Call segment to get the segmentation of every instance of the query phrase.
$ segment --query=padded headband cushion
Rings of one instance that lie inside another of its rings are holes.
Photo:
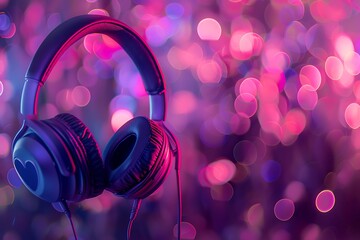
[[[102,192],[105,187],[105,178],[104,174],[103,165],[100,153],[99,148],[92,134],[85,124],[73,115],[65,113],[63,113],[56,116],[55,118],[63,122],[73,133],[80,140],[84,147],[86,152],[85,161],[77,164],[86,165],[88,169],[87,176],[88,180],[89,180],[88,184],[90,188],[87,194],[86,198],[94,197],[102,193]]]
[[[128,198],[127,193],[129,191],[139,184],[153,171],[154,164],[158,161],[163,161],[163,156],[161,156],[164,147],[165,135],[161,128],[154,122],[144,117],[136,117],[126,123],[117,131],[109,142],[104,151],[104,161],[105,169],[109,177],[109,191]]]
[[[165,99],[164,101],[165,86],[162,73],[155,57],[147,45],[138,34],[125,24],[112,18],[98,15],[82,15],[70,19],[61,24],[50,33],[41,44],[32,60],[25,76],[26,81],[23,90],[21,104],[21,113],[26,116],[28,115],[37,117],[37,102],[40,89],[47,79],[50,73],[60,57],[70,46],[83,37],[89,34],[96,33],[106,34],[115,40],[127,53],[131,58],[137,67],[142,77],[145,89],[149,95],[150,99],[150,118],[157,120],[164,120],[165,116]]]
[[[47,78],[57,61],[70,46],[83,37],[92,33],[100,33],[105,34],[113,38],[124,49],[134,62],[143,77],[145,89],[151,94],[156,94],[160,93],[164,90],[164,86],[162,73],[154,56],[150,49],[145,43],[140,36],[135,33],[132,29],[123,23],[107,16],[95,15],[82,15],[70,19],[61,24],[50,33],[40,46],[35,55],[27,71],[25,78],[36,80],[44,84]]]

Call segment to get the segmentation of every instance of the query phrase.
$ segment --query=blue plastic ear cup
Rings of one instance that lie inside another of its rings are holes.
[[[166,177],[170,168],[170,150],[167,135],[159,124],[144,117],[136,117],[123,125],[114,135],[109,142],[104,151],[104,164],[106,173],[108,177],[108,183],[107,190],[126,198],[140,199],[145,198],[155,191],[159,187]]]
[[[103,165],[97,145],[92,135],[86,126],[79,120],[69,114],[60,114],[54,118],[46,120],[27,122],[30,126],[18,140],[14,142],[14,152],[13,157],[14,165],[20,177],[27,188],[35,195],[49,202],[55,202],[63,200],[78,201],[88,198],[94,197],[102,193],[105,186],[105,181]],[[65,163],[67,169],[73,168],[74,170],[67,176],[61,173],[58,162]]]

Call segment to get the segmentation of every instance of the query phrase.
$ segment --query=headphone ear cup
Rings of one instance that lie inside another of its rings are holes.
[[[63,113],[56,116],[55,119],[65,127],[71,135],[75,136],[81,147],[85,152],[85,156],[80,154],[80,158],[76,160],[75,164],[79,166],[85,179],[79,179],[79,181],[84,181],[85,186],[87,189],[84,196],[81,196],[81,199],[96,197],[102,193],[106,185],[105,180],[105,174],[102,160],[99,148],[97,143],[91,132],[83,122],[74,116],[67,113]]]
[[[56,157],[64,159],[64,167],[70,171],[71,162],[70,161],[65,164],[66,160],[70,160],[67,152],[63,151],[59,151],[59,146],[63,146],[63,144],[56,133],[44,123],[40,121],[27,120],[27,122],[22,128],[14,140],[13,145],[13,164],[21,180],[28,190],[38,197],[49,202],[59,201],[64,195],[62,190],[64,185],[63,181],[65,178],[59,173],[59,169],[54,162]],[[72,173],[67,172],[69,182],[71,182],[74,178]],[[73,188],[67,191],[72,192]]]
[[[104,151],[104,164],[108,179],[108,190],[118,195],[128,198],[145,198],[155,191],[161,184],[169,172],[171,155],[167,136],[163,129],[155,122],[144,117],[136,117],[126,123],[116,132],[107,145]]]

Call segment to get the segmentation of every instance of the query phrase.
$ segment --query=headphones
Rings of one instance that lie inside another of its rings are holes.
[[[130,28],[123,23],[109,17],[97,15],[82,15],[66,21],[53,30],[42,43],[33,58],[25,76],[25,82],[21,97],[21,107],[20,112],[24,118],[22,127],[16,135],[13,142],[13,164],[20,178],[28,190],[39,198],[52,203],[67,201],[75,202],[100,195],[105,189],[117,195],[130,199],[144,199],[160,187],[170,170],[172,153],[177,146],[176,140],[164,124],[166,108],[164,79],[162,73],[155,57],[145,42]],[[62,113],[51,119],[39,120],[37,114],[37,108],[39,92],[57,61],[70,46],[85,36],[94,33],[105,34],[121,45],[137,67],[142,77],[146,92],[149,96],[150,118],[140,116],[132,119],[123,125],[114,135],[105,148],[102,159],[97,143],[90,131],[81,120],[68,113]]]

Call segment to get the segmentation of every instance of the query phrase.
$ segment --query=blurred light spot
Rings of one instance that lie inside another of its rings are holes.
[[[167,58],[172,67],[179,70],[183,70],[188,68],[192,66],[197,66],[201,61],[203,57],[203,51],[200,45],[196,43],[192,43],[189,47],[183,49],[181,48],[175,47],[171,47],[167,55]]]
[[[264,41],[262,37],[256,33],[247,31],[246,32],[239,30],[234,32],[231,36],[230,41],[230,52],[233,57],[240,60],[246,60],[254,56],[255,56],[259,55],[262,51],[264,43]],[[251,30],[251,26],[250,29],[248,30]]]
[[[187,222],[181,222],[181,232],[180,237],[181,239],[192,240],[196,238],[196,229],[191,223]],[[174,237],[177,237],[178,229],[177,224],[176,224],[173,229],[173,233]]]
[[[85,199],[81,204],[83,208],[91,211],[96,213],[100,213],[104,211],[101,201],[100,202],[99,198],[91,198],[89,199]]]
[[[148,8],[145,5],[141,4],[137,4],[139,5],[136,5],[132,8],[131,13],[137,18],[143,21],[152,21],[154,18],[154,14],[153,16],[150,12],[149,14]]]
[[[71,96],[73,100],[74,104],[80,107],[82,107],[86,106],[90,102],[91,96],[90,92],[86,87],[82,86],[76,86],[72,91]]]
[[[179,3],[178,3],[172,2],[174,3],[170,3],[166,6],[165,11],[168,17],[172,19],[178,19],[182,17],[184,13],[184,7]]]
[[[155,24],[151,24],[145,31],[148,43],[152,46],[158,47],[164,44],[168,38],[167,31],[168,31],[165,27],[158,23],[153,23]]]
[[[279,143],[282,137],[283,133],[281,125],[277,122],[276,122],[269,120],[270,121],[265,121],[261,123],[262,129],[261,128],[262,131],[260,132],[262,140],[264,141],[266,145],[275,146]]]
[[[348,105],[345,111],[345,120],[349,127],[353,129],[356,129],[360,127],[360,105],[357,103],[352,103]]]
[[[355,149],[358,150],[360,149],[360,129],[352,131],[351,132],[351,142]],[[357,152],[357,153],[353,155],[353,159],[351,162],[354,168],[360,170],[360,152]],[[332,137],[335,138],[331,141],[336,142],[337,139],[338,140],[339,136],[338,138]]]
[[[295,143],[298,137],[298,135],[294,135],[294,134],[290,132],[286,125],[283,125],[282,131],[282,135],[280,136],[280,140],[283,145],[285,146],[289,146]]]
[[[172,109],[175,113],[176,114],[188,114],[195,110],[197,105],[197,100],[193,93],[189,91],[179,91],[175,93],[174,93],[171,99],[171,105],[170,109]]]
[[[303,85],[299,90],[297,95],[297,99],[300,106],[305,110],[312,110],[316,107],[318,100],[318,95],[316,91],[312,86],[308,85]]]
[[[97,34],[93,34],[94,40],[92,44],[92,49],[94,54],[99,58],[104,60],[108,60],[111,59],[113,55],[117,50],[121,49],[120,45],[117,44],[111,37],[101,34],[102,35]]]
[[[252,95],[248,93],[244,93],[236,97],[235,101],[234,102],[234,107],[236,111],[240,116],[248,118],[252,117],[256,113],[258,108],[258,104],[256,98]]]
[[[263,40],[261,36],[256,33],[252,32],[248,32],[241,36],[239,43],[239,50],[244,54],[257,55],[261,52],[263,45]]]
[[[263,165],[261,169],[261,174],[263,178],[266,182],[273,182],[275,181],[281,176],[282,168],[279,162],[272,160],[267,160]]]
[[[239,60],[245,60],[250,58],[251,57],[251,53],[247,52],[249,53],[244,54],[244,53],[240,51],[240,40],[241,38],[245,33],[241,31],[236,31],[231,35],[230,44],[230,49],[232,57],[233,57]]]
[[[7,56],[4,51],[0,51],[0,75],[2,75],[5,71],[6,70],[7,70],[8,61],[7,60]]]
[[[141,76],[139,72],[136,72],[128,78],[123,80],[128,80],[127,87],[130,91],[131,95],[137,98],[144,96],[147,96],[146,89],[145,91],[144,83]]]
[[[130,111],[131,112],[135,112],[136,110],[137,103],[135,98],[131,96],[123,94],[122,94],[114,97],[111,101],[109,106],[111,114],[120,109],[126,109]]]
[[[44,5],[40,2],[36,2],[31,2],[26,9],[23,15],[23,23],[31,29],[34,29],[39,27],[42,26],[45,9],[44,10]]]
[[[235,173],[236,169],[235,165],[232,161],[225,159],[221,159],[211,163],[207,166],[205,174],[207,178],[208,181],[213,185],[221,185],[226,183],[231,180]]]
[[[202,83],[219,83],[222,77],[222,73],[221,69],[219,65],[216,61],[212,60],[207,60],[200,62],[198,66],[197,67],[197,75],[199,79]]]
[[[4,86],[1,80],[0,83],[0,96],[3,94],[4,90]]]
[[[10,17],[4,12],[0,12],[0,32],[4,32],[8,31],[9,27],[10,29],[11,22]]]
[[[259,100],[265,104],[274,104],[274,106],[269,106],[273,109],[273,107],[278,104],[279,100],[279,88],[277,82],[281,76],[274,76],[263,74],[260,80],[262,84],[262,86],[259,90],[260,98]]]
[[[97,2],[97,0],[86,0],[87,2],[92,3]]]
[[[302,240],[311,240],[322,239],[320,238],[321,234],[321,230],[319,226],[315,224],[311,224],[307,226],[306,227],[302,232],[301,237]]]
[[[104,9],[93,9],[87,14],[95,15],[110,16],[108,12]]]
[[[9,135],[5,133],[1,133],[0,136],[0,158],[4,158],[8,156],[10,152],[11,142]]]
[[[281,51],[267,49],[267,52],[266,50],[263,58],[262,58],[264,66],[269,72],[274,72],[274,73],[286,71],[290,66],[291,62],[290,56],[285,52]]]
[[[10,168],[7,173],[7,180],[10,185],[15,188],[18,188],[22,186],[22,182],[15,169],[14,168]]]
[[[344,35],[341,35],[337,37],[335,41],[335,49],[337,53],[341,58],[343,60],[345,60],[348,56],[354,52],[354,46],[352,41],[348,36]]]
[[[309,85],[313,87],[316,90],[320,87],[321,83],[321,75],[319,70],[313,65],[307,65],[303,67],[302,67],[300,71],[299,78],[302,85]]]
[[[208,180],[206,176],[206,167],[205,167],[201,169],[200,169],[198,173],[198,180],[199,184],[203,187],[210,187],[212,186],[210,182]]]
[[[327,213],[327,212],[331,211],[335,204],[335,197],[334,193],[330,190],[322,190],[317,196],[315,202],[316,207],[318,210],[319,211],[323,213]]]
[[[288,199],[281,199],[275,204],[274,209],[274,213],[277,218],[282,221],[287,221],[292,218],[293,215],[295,211],[295,206],[292,200]]]
[[[351,14],[350,9],[351,8],[345,7],[344,3],[348,1],[333,1],[321,0],[317,0],[315,1],[311,1],[310,8],[310,10],[311,14],[316,21],[321,22],[338,22],[345,18],[350,14]]]
[[[7,80],[2,80],[0,86],[1,89],[1,84],[3,90],[1,95],[2,100],[7,101],[11,100],[13,98],[14,90],[13,83]]]
[[[240,135],[242,135],[248,132],[251,126],[251,122],[249,118],[237,115],[233,115],[230,120],[231,126],[231,128],[235,134]]]
[[[115,111],[112,116],[111,119],[111,123],[113,131],[115,132],[128,121],[133,118],[133,113],[125,109],[120,109],[116,111]]]
[[[64,89],[60,91],[59,91],[56,96],[56,105],[61,107],[65,110],[70,110],[74,107],[74,103],[72,98],[71,95],[71,91],[68,89]]]
[[[240,141],[234,146],[233,150],[233,154],[236,161],[245,165],[250,165],[254,163],[257,159],[257,150],[256,146],[252,142],[247,140],[242,140],[244,141]]]
[[[278,93],[276,85],[270,86],[272,85],[266,85],[261,92],[259,100],[261,104],[259,108],[258,115],[259,120],[262,127],[265,131],[272,132],[273,124],[274,124],[278,125],[281,119],[280,111],[279,108],[278,104],[279,100],[279,93]],[[273,95],[270,94],[273,93]],[[267,88],[269,89],[264,89]]]
[[[233,196],[234,192],[234,190],[230,183],[226,183],[222,185],[217,185],[211,186],[210,193],[213,200],[220,201],[230,201]]]
[[[0,0],[0,7],[6,8],[5,7],[8,5],[9,1],[9,0]]]
[[[0,38],[11,38],[15,35],[16,29],[16,25],[13,23],[12,23],[10,18],[6,13],[2,12],[0,12]]]
[[[6,207],[10,205],[14,202],[14,193],[13,189],[9,186],[5,186],[1,188],[0,189],[0,207]]]
[[[344,62],[344,66],[347,72],[351,75],[355,76],[359,74],[360,72],[360,55],[356,52],[351,52],[345,57]]]
[[[327,58],[325,62],[325,71],[328,77],[333,80],[338,80],[342,77],[344,69],[344,67],[340,59],[334,56],[331,56]]]
[[[304,129],[306,125],[306,119],[305,115],[301,110],[297,109],[293,108],[295,109],[292,109],[286,114],[284,124],[287,129],[293,134],[295,135],[299,135]]]
[[[360,81],[356,81],[353,86],[353,90],[354,96],[355,96],[357,101],[360,101]]]
[[[334,82],[334,87],[339,88],[333,91],[337,92],[337,90],[341,90],[342,89],[346,91],[347,89],[351,88],[354,82],[354,76],[348,73],[348,71],[344,71],[343,75],[339,80]],[[339,91],[338,93],[340,93]],[[341,93],[340,95],[342,95]]]
[[[324,59],[329,55],[327,52],[327,48],[331,46],[328,46],[327,41],[323,41],[326,39],[327,40],[328,33],[327,29],[325,29],[323,25],[319,24],[316,24],[311,27],[310,27],[306,33],[305,38],[305,43],[306,47],[310,54],[311,54],[315,57],[320,59]]]
[[[299,201],[300,200],[305,196],[305,187],[303,183],[298,181],[291,181],[287,186],[285,192],[285,196],[289,199],[290,199],[295,202]]]
[[[264,210],[263,206],[259,203],[256,203],[249,208],[246,215],[246,220],[248,224],[252,227],[256,227],[259,228],[263,225],[264,219]]]
[[[250,77],[243,80],[240,85],[239,91],[240,95],[247,93],[253,95],[255,98],[257,95],[258,89],[261,85],[260,81],[258,79]]]
[[[100,35],[98,34],[89,34],[85,36],[83,41],[84,47],[89,53],[94,53],[94,43],[97,41],[99,41]]]
[[[197,32],[199,36],[202,40],[217,40],[220,38],[222,31],[221,27],[219,23],[219,22],[212,18],[205,18],[200,21],[197,27]]]

